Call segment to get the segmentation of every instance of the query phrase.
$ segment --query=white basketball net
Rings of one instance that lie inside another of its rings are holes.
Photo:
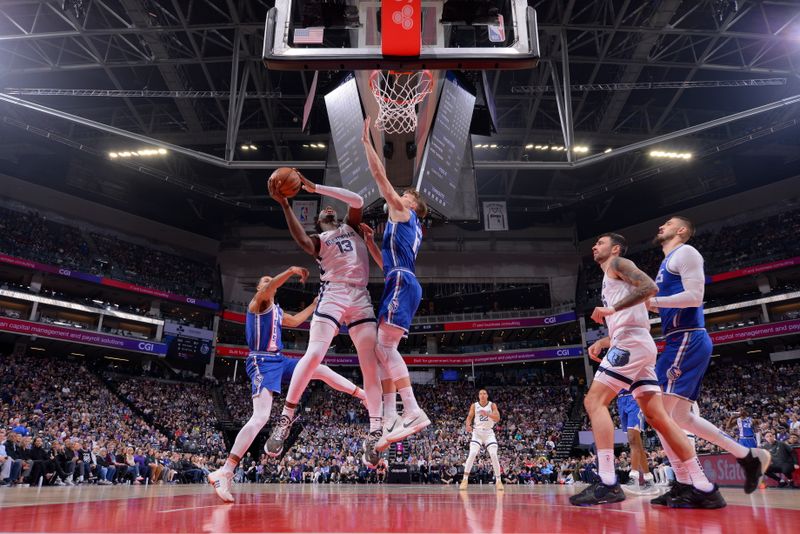
[[[379,113],[375,123],[375,128],[389,134],[409,133],[415,131],[417,126],[417,118],[416,105],[422,101],[432,90],[432,77],[429,71],[404,72],[375,70],[370,77],[370,87],[377,103],[379,108]]]

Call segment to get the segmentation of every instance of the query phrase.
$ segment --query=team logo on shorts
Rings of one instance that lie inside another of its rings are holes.
[[[260,390],[263,378],[263,376],[259,374],[254,377],[253,382],[254,386],[256,390]]]
[[[606,356],[607,361],[614,367],[620,367],[625,366],[629,362],[630,358],[630,352],[626,350],[620,349],[613,346],[608,352]]]
[[[677,380],[682,374],[682,372],[679,367],[675,366],[673,366],[667,371],[667,375],[670,380]]]

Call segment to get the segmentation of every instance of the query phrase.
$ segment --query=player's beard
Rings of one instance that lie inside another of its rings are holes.
[[[654,245],[661,245],[665,242],[672,238],[672,236],[668,236],[664,233],[665,234],[656,234],[656,236],[654,236],[653,241],[652,241]]]
[[[321,219],[320,220],[320,224],[325,224],[329,225],[336,226],[337,220],[336,221],[336,216],[332,214],[328,214],[330,215],[326,215]]]

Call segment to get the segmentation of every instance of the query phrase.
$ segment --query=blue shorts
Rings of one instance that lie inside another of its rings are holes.
[[[656,373],[662,390],[667,394],[675,395],[693,402],[698,399],[702,381],[710,362],[713,345],[708,333],[703,329],[672,334],[667,336],[665,349],[659,356],[656,363]]]
[[[632,395],[618,396],[617,404],[622,431],[627,431],[631,429],[637,430],[641,432],[645,430],[645,419],[636,401]]]
[[[757,448],[757,445],[755,437],[741,437],[737,440],[740,445],[741,445],[748,448]]]
[[[247,358],[246,371],[251,381],[251,393],[253,397],[257,397],[263,388],[278,394],[281,392],[281,380],[291,379],[292,374],[300,359],[288,358],[279,353],[277,354],[269,354],[263,353],[255,354],[251,353]]]
[[[409,331],[413,317],[417,310],[422,298],[422,289],[415,275],[409,271],[403,270],[393,270],[387,276],[378,316],[378,323],[384,322],[390,325],[403,329],[406,335]]]

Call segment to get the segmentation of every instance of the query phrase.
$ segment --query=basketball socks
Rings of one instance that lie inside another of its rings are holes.
[[[688,485],[692,483],[689,473],[682,461],[676,459],[674,460],[670,458],[670,463],[676,478],[677,482]]]
[[[288,405],[284,405],[282,412],[282,416],[283,415],[287,416],[291,421],[292,419],[293,421],[296,408],[296,406],[294,407],[289,407]]]
[[[397,416],[396,405],[397,392],[393,392],[389,393],[383,393],[383,418],[387,423],[387,424],[394,420]]]
[[[616,476],[614,468],[614,458],[613,449],[598,449],[597,458],[598,456],[598,467],[599,475],[603,484],[608,486],[612,486],[616,484]]]
[[[688,472],[689,476],[690,476],[692,485],[700,491],[707,493],[711,492],[714,488],[714,486],[707,478],[697,456],[693,456],[692,458],[684,462],[684,466]]]
[[[222,469],[224,471],[231,472],[231,473],[235,471],[236,466],[240,463],[241,459],[237,456],[231,453],[228,457]]]
[[[404,415],[408,415],[420,411],[420,407],[418,405],[414,395],[413,390],[410,386],[398,389],[403,405],[404,411]]]
[[[369,433],[370,432],[371,433],[375,431],[379,431],[382,430],[383,418],[379,417],[370,417]]]

